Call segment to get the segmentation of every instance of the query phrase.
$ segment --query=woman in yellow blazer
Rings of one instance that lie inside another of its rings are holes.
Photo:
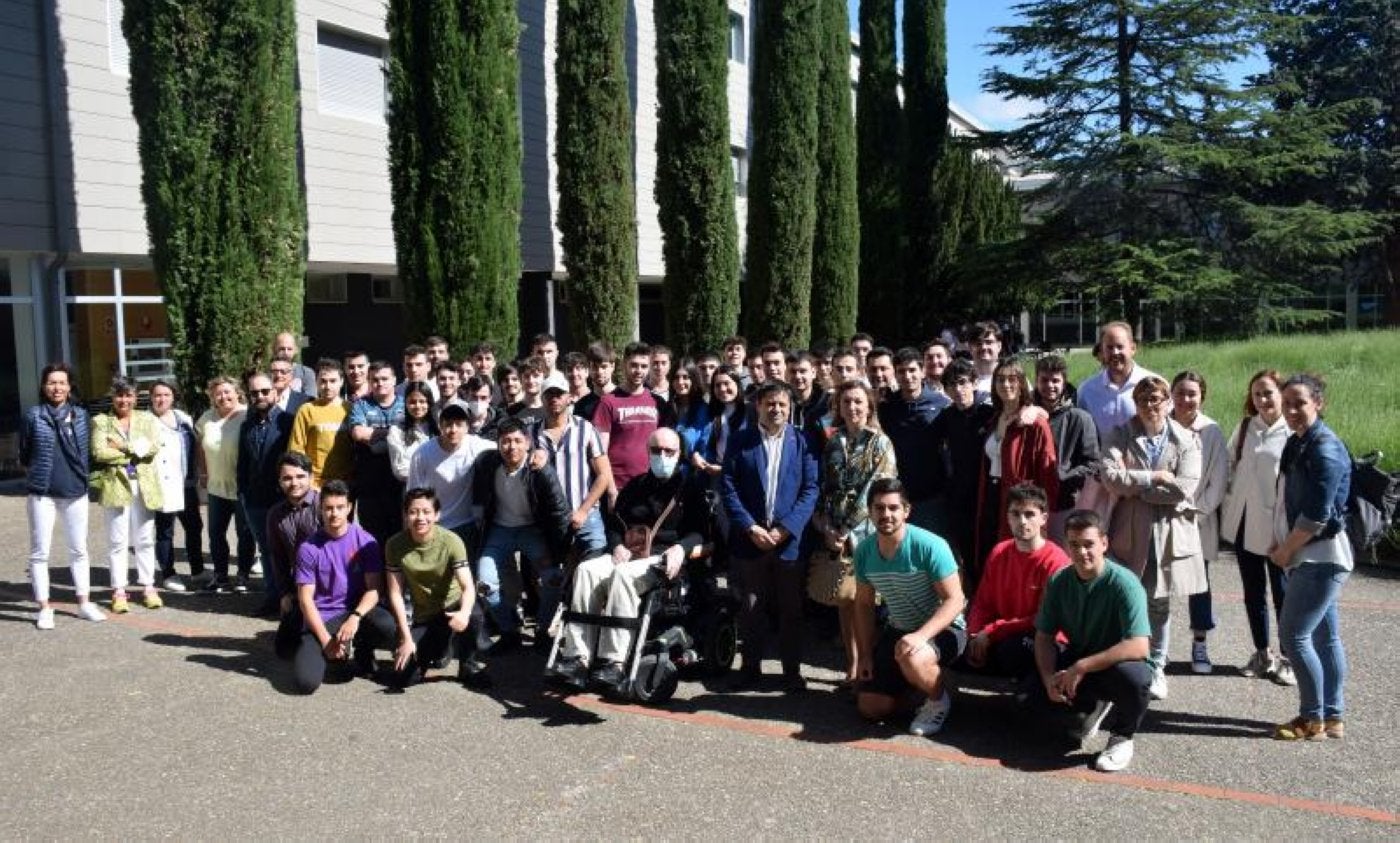
[[[91,432],[91,450],[93,466],[90,483],[106,516],[109,545],[110,582],[112,587],[111,608],[116,614],[129,612],[127,546],[134,546],[138,581],[143,589],[143,604],[149,609],[159,609],[163,604],[155,587],[155,533],[154,514],[162,505],[161,486],[155,460],[161,441],[158,420],[148,412],[136,410],[136,387],[132,381],[119,376],[113,379],[111,389],[112,413],[94,416]]]

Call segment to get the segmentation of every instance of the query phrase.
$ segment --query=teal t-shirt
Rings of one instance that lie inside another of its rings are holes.
[[[1150,636],[1146,595],[1138,577],[1126,568],[1111,560],[1106,560],[1103,572],[1092,581],[1082,581],[1072,566],[1064,568],[1052,577],[1046,589],[1035,623],[1037,631],[1053,635],[1062,632],[1068,640],[1068,655],[1075,659],[1101,652],[1127,639]]]
[[[914,631],[924,624],[940,607],[941,601],[934,587],[935,583],[958,573],[956,560],[947,542],[935,534],[913,525],[906,525],[904,538],[893,558],[886,559],[880,555],[877,536],[869,535],[858,544],[854,556],[856,582],[870,584],[881,594],[888,609],[891,626],[905,632]],[[964,628],[964,618],[960,613],[952,626]]]

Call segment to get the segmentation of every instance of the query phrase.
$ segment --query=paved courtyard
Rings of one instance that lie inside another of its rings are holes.
[[[96,626],[75,618],[66,567],[54,565],[59,627],[44,634],[34,629],[25,564],[28,539],[22,498],[13,488],[0,501],[0,735],[7,757],[0,769],[0,838],[108,837],[205,839],[430,836],[439,837],[898,838],[1361,838],[1394,839],[1400,834],[1400,646],[1400,576],[1368,567],[1354,575],[1342,594],[1342,621],[1352,667],[1346,740],[1295,745],[1268,740],[1269,728],[1295,712],[1296,690],[1237,675],[1249,649],[1237,575],[1228,557],[1213,570],[1220,628],[1212,638],[1215,674],[1195,677],[1183,662],[1172,664],[1169,699],[1153,706],[1128,773],[1099,775],[1088,764],[1103,738],[1082,752],[1000,700],[958,699],[944,734],[931,741],[861,724],[850,701],[832,691],[834,670],[808,667],[812,691],[795,698],[768,691],[733,695],[688,682],[669,705],[655,709],[607,703],[591,695],[561,696],[541,681],[542,657],[524,651],[495,662],[496,688],[481,694],[438,680],[396,695],[367,680],[327,685],[310,698],[290,694],[290,669],[271,656],[271,623],[247,617],[255,596],[168,595],[166,610],[141,610]],[[94,506],[91,542],[97,596],[106,598],[105,538]],[[1171,655],[1183,661],[1189,652],[1183,600]],[[810,662],[832,665],[836,652],[812,636]],[[54,559],[66,559],[57,536]]]

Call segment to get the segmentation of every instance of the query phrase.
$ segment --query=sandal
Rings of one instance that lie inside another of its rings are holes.
[[[1337,739],[1343,739],[1345,734],[1344,722],[1342,718],[1325,718],[1323,722],[1324,732],[1328,738]]]

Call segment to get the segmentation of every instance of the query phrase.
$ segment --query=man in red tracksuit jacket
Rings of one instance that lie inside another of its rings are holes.
[[[958,668],[966,671],[1021,679],[1035,676],[1036,669],[1034,654],[1034,622],[1047,583],[1052,576],[1070,563],[1063,549],[1045,538],[1045,530],[1049,517],[1049,503],[1046,491],[1031,483],[1021,483],[1007,492],[1007,517],[1012,537],[997,544],[987,558],[967,619],[968,644]]]

